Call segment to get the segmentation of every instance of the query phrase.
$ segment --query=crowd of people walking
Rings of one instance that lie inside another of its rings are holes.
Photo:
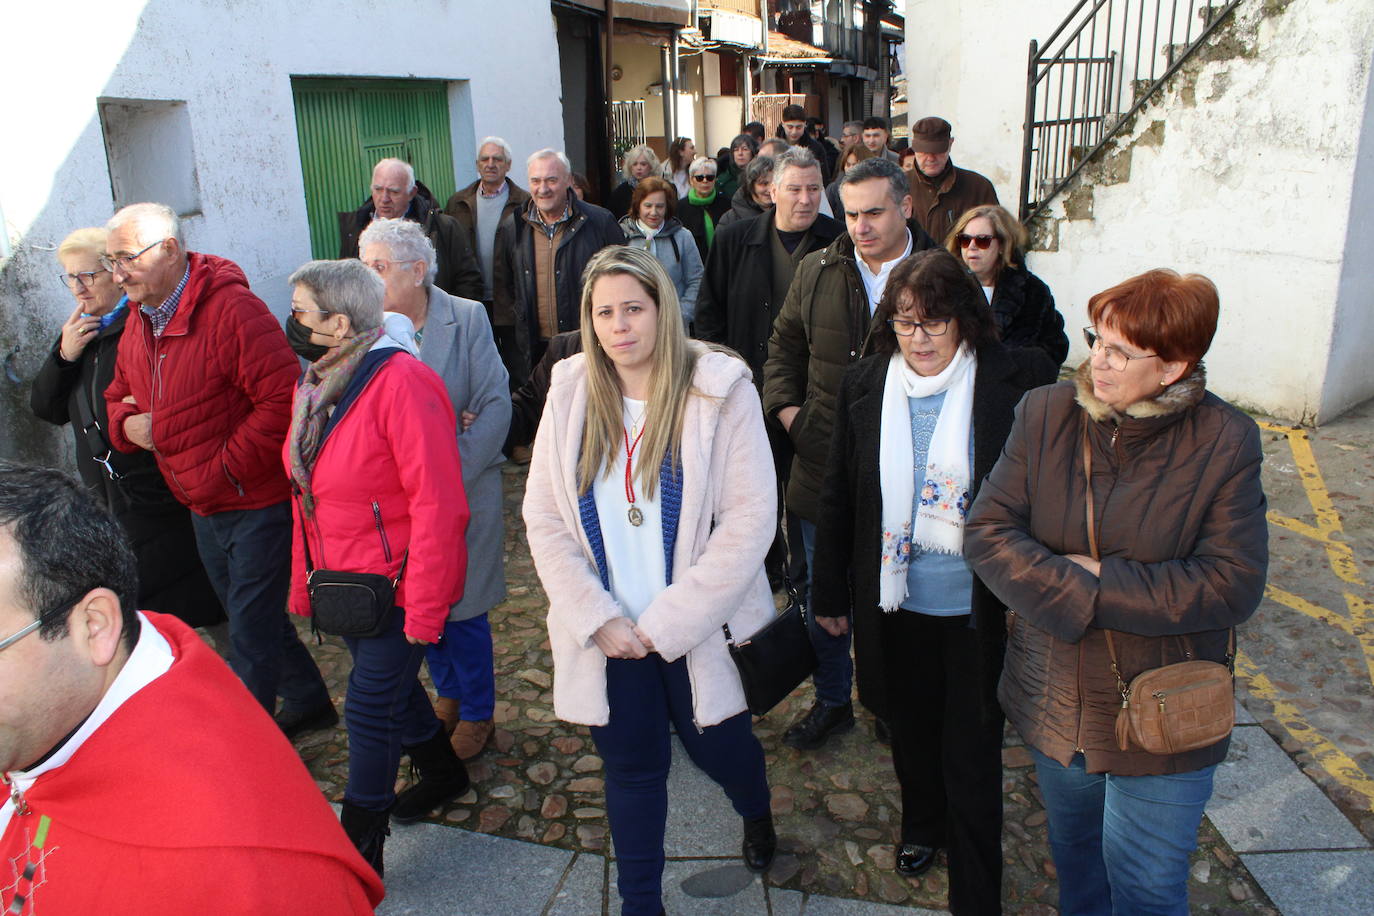
[[[787,106],[773,138],[755,121],[714,156],[699,155],[691,137],[627,151],[621,180],[598,207],[559,150],[533,151],[517,185],[511,145],[488,136],[476,148],[477,180],[440,203],[403,160],[376,162],[365,202],[340,217],[340,258],[307,262],[290,276],[291,308],[283,327],[229,259],[188,250],[175,212],[156,202],[123,207],[104,227],[76,229],[57,249],[61,278],[76,301],[31,389],[35,415],[71,427],[83,489],[54,471],[0,466],[0,595],[6,624],[0,646],[60,687],[0,759],[11,798],[0,811],[0,849],[41,863],[47,831],[92,830],[61,796],[107,732],[194,728],[181,700],[223,680],[189,627],[207,627],[245,688],[224,702],[234,737],[261,742],[268,713],[277,725],[262,758],[292,771],[252,783],[271,815],[240,835],[244,871],[285,895],[293,862],[348,885],[293,912],[366,912],[380,900],[388,825],[422,820],[470,788],[466,766],[492,739],[496,687],[489,611],[505,599],[502,463],[529,462],[522,520],[547,604],[555,715],[588,728],[605,768],[607,810],[625,916],[661,913],[671,734],[725,793],[740,818],[743,865],[764,872],[778,849],[765,759],[731,647],[769,625],[788,590],[806,599],[815,702],[781,740],[802,755],[856,727],[854,696],[875,718],[874,742],[890,743],[902,810],[893,840],[895,871],[914,878],[947,855],[952,913],[1002,912],[1001,744],[1008,720],[1033,752],[1065,914],[1186,914],[1188,861],[1229,729],[1189,742],[1157,748],[1130,708],[1136,679],[1181,662],[1232,663],[1236,629],[1259,605],[1268,560],[1257,426],[1207,390],[1203,361],[1217,326],[1220,296],[1207,278],[1154,268],[1102,291],[1089,302],[1088,359],[1056,383],[1070,344],[1051,290],[1026,265],[1026,233],[983,176],[952,163],[953,127],[938,116],[918,120],[899,154],[881,117],[846,123],[836,142],[800,106]],[[285,740],[339,721],[323,679],[289,614],[344,642],[352,660],[344,706],[349,772],[337,828]],[[76,906],[89,893],[61,859],[46,874]],[[167,913],[198,897],[161,863]],[[158,842],[118,837],[100,841],[124,854],[157,859]],[[83,550],[65,552],[41,531],[55,524],[84,533]],[[158,760],[170,784],[200,787],[181,760]],[[6,907],[37,891],[33,872],[1,896]],[[261,767],[255,746],[215,748]],[[38,658],[66,634],[79,652]],[[89,787],[88,813],[118,803]],[[9,725],[0,673],[0,737]],[[395,791],[404,758],[415,777]]]

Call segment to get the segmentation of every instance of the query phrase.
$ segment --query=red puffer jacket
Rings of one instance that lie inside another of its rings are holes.
[[[266,507],[290,498],[289,486],[278,459],[289,422],[292,390],[301,370],[278,321],[251,290],[241,269],[231,260],[190,252],[190,276],[177,310],[161,337],[154,338],[148,319],[134,306],[119,346],[114,378],[106,391],[112,446],[129,454],[139,449],[123,432],[127,417],[150,411],[155,457],[173,495],[199,515]],[[131,394],[137,404],[122,403]]]
[[[315,518],[305,522],[300,499],[292,499],[295,525],[290,610],[307,617],[310,613],[301,531],[307,532],[314,567],[395,577],[409,551],[395,603],[405,610],[405,634],[433,643],[439,639],[451,606],[462,598],[467,560],[465,536],[469,515],[457,445],[455,414],[439,375],[406,352],[392,355],[368,377],[369,363],[383,355],[375,350],[358,370],[360,391],[347,391],[328,428],[311,472],[311,488],[315,498]],[[290,471],[290,443],[281,452],[287,475]]]

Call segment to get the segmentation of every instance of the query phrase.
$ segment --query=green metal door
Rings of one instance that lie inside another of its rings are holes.
[[[396,157],[412,164],[418,180],[427,186],[442,207],[455,189],[447,83],[433,80],[411,80],[292,78],[292,86],[313,258],[336,258],[340,247],[338,213],[355,210],[369,194],[372,168],[381,158]]]

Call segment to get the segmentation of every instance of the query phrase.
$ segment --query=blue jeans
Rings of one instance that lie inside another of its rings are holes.
[[[461,700],[460,717],[463,721],[482,722],[493,718],[495,697],[493,643],[488,615],[484,613],[466,620],[446,622],[441,642],[427,647],[426,656],[430,673],[439,697]]]
[[[277,695],[281,695],[283,712],[312,710],[330,702],[328,690],[314,661],[299,638],[286,609],[291,571],[292,517],[288,501],[259,509],[226,511],[206,516],[191,513],[198,550],[209,579],[227,614],[231,649],[230,666],[269,713],[275,712]]]
[[[692,761],[723,788],[738,815],[749,819],[770,814],[770,799],[762,747],[753,734],[749,712],[743,712],[716,725],[698,729],[693,720],[692,692],[685,657],[669,664],[655,653],[641,659],[607,659],[606,668],[609,724],[591,727],[591,734],[605,765],[607,813],[616,855],[623,916],[655,916],[660,912],[667,806],[667,782],[671,759],[669,724],[673,726]]]
[[[832,707],[843,706],[851,702],[853,679],[853,665],[850,654],[852,635],[849,631],[840,637],[832,636],[817,624],[813,613],[808,618],[809,634],[818,659],[818,666],[813,675],[816,699],[821,704]],[[814,569],[814,549],[816,528],[814,523],[802,519],[800,525],[808,572]]]
[[[1032,748],[1039,784],[1047,808],[1052,855],[1058,873],[1061,916],[1188,916],[1189,857],[1196,847],[1198,828],[1212,790],[1215,765],[1187,773],[1141,776],[1086,773],[1083,755],[1076,755],[1067,768]]]
[[[355,663],[348,679],[345,715],[349,744],[349,767],[345,801],[370,810],[387,810],[394,800],[394,786],[403,750],[432,739],[440,727],[427,694],[417,677],[426,646],[409,644],[404,635],[404,611],[397,607],[388,630],[378,637],[344,639]]]

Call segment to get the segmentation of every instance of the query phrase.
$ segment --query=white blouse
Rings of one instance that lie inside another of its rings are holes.
[[[638,478],[641,459],[652,460],[641,452],[643,439],[635,449],[633,461],[635,506],[643,515],[639,526],[631,524],[626,489],[626,450],[623,438],[608,474],[596,476],[592,490],[601,529],[612,595],[628,617],[636,621],[657,595],[666,588],[666,565],[661,512],[657,485],[652,499],[647,497]],[[645,401],[624,398],[624,428],[633,444],[648,405]],[[661,464],[662,456],[653,459],[655,467]]]

